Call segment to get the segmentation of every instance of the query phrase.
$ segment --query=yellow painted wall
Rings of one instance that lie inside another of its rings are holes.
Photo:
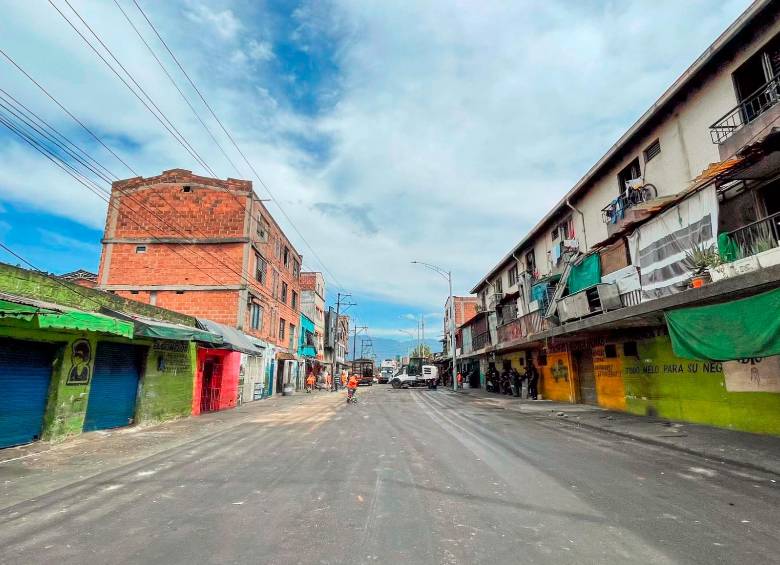
[[[514,352],[497,356],[496,367],[501,373],[503,366],[503,361],[507,359],[511,361],[512,367],[521,373],[521,376],[525,369],[525,358],[526,354],[524,350]]]
[[[598,403],[602,407],[615,410],[626,411],[625,389],[622,372],[622,363],[620,357],[608,358],[605,355],[605,347],[603,345],[593,347],[593,362]]]
[[[541,375],[541,395],[545,399],[568,402],[575,402],[574,390],[576,389],[574,378],[575,378],[570,356],[568,352],[547,353],[547,364],[539,368]]]

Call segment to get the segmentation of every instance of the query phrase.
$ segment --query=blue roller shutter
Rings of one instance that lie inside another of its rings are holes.
[[[127,426],[133,422],[139,378],[138,358],[137,349],[134,345],[105,342],[98,344],[83,430],[90,431]]]
[[[0,448],[32,442],[40,438],[43,422],[52,370],[52,363],[57,346],[49,344],[6,339],[1,339],[0,344],[0,418]]]

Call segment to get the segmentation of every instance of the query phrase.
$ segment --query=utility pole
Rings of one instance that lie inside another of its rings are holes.
[[[457,390],[457,363],[456,340],[455,305],[452,290],[452,277],[451,272],[435,265],[417,261],[412,261],[413,264],[420,264],[436,272],[448,281],[449,289],[450,317],[451,316],[450,324],[452,353],[452,370],[453,390]]]
[[[369,328],[366,326],[356,326],[352,329],[354,329],[353,342],[353,349],[352,360],[354,363],[356,356],[356,346],[357,334],[360,332],[365,331]]]
[[[339,379],[336,372],[338,366],[337,357],[338,346],[340,342],[341,327],[340,320],[340,313],[341,299],[351,297],[351,294],[337,292],[336,313],[336,319],[335,323],[336,325],[334,347],[333,352],[334,363],[331,388],[334,392],[338,390]],[[349,306],[354,305],[353,303],[348,303]],[[345,357],[347,352],[345,350]]]

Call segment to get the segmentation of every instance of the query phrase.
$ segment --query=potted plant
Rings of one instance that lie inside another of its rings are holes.
[[[714,245],[706,246],[703,243],[698,245],[694,245],[690,251],[686,251],[685,256],[684,263],[691,271],[691,286],[694,288],[700,288],[710,280],[708,269],[719,265],[721,261],[720,257]]]

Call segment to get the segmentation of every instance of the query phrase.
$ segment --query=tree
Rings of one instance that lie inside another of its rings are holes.
[[[412,350],[411,357],[420,357],[427,358],[431,356],[431,348],[426,344],[420,344]]]

